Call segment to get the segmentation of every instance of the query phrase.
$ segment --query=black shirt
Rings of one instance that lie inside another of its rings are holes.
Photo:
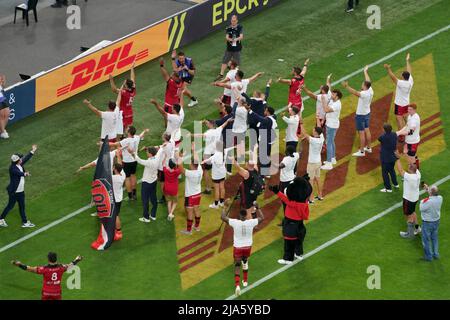
[[[243,28],[239,23],[236,27],[229,26],[226,30],[226,34],[231,38],[238,38],[243,32]],[[240,51],[241,51],[242,47],[242,45],[241,41],[237,41],[235,46],[232,45],[232,42],[227,41],[227,51],[235,52]]]

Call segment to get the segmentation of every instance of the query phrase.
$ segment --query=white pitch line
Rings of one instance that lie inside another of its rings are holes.
[[[1,253],[29,239],[34,236],[55,226],[75,216],[88,209],[90,205],[86,206],[75,211],[39,229],[19,239],[12,243],[0,248],[0,253]],[[450,24],[413,42],[399,49],[388,55],[383,57],[368,65],[371,67],[376,65],[398,54],[407,50],[412,47],[425,41],[437,35],[450,29]],[[358,70],[351,73],[332,83],[333,86],[352,77],[362,72],[363,68]],[[276,113],[280,113],[285,108],[280,108]],[[303,100],[306,100],[310,97],[306,96]]]
[[[359,230],[373,222],[383,217],[389,213],[401,207],[403,202],[399,202],[376,215],[357,225],[336,237],[326,242],[318,247],[307,253],[303,256],[303,260],[308,258],[314,255]],[[271,273],[260,279],[251,285],[241,290],[241,295],[248,291],[255,288],[260,285],[292,267],[301,262],[302,261],[296,260],[291,264],[284,266]],[[437,181],[434,185],[438,186],[447,181],[450,180],[450,175],[449,175]],[[234,300],[236,297],[236,295],[232,295],[225,300]],[[419,193],[422,194],[426,192],[423,190]]]

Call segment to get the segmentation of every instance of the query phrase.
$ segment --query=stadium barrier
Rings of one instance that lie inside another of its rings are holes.
[[[6,90],[6,94],[13,111],[10,118],[11,123],[15,122],[54,105],[107,80],[110,74],[118,75],[129,70],[134,60],[137,66],[161,56],[174,49],[187,45],[227,26],[232,15],[236,14],[242,18],[269,8],[281,2],[283,0],[210,0],[203,3],[196,5],[119,39],[104,47],[87,55],[83,55],[45,72],[40,73],[25,82],[18,83]]]

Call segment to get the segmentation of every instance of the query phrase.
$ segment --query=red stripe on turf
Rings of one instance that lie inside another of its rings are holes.
[[[443,129],[442,128],[440,129],[436,131],[435,131],[426,137],[421,140],[420,143],[421,144],[422,144],[427,141],[437,136],[438,135],[443,133]]]
[[[442,114],[439,112],[423,120],[424,121],[420,124],[423,126],[428,123],[439,117]]]
[[[204,246],[201,247],[189,254],[178,260],[179,264],[181,264],[189,260],[194,257],[199,255],[207,250],[212,248],[213,247],[217,244],[217,239],[213,241]]]
[[[181,273],[187,270],[204,261],[210,258],[214,255],[214,252],[211,252],[206,255],[188,264],[181,268],[179,272]]]
[[[442,125],[442,121],[441,121],[434,123],[434,124],[427,128],[423,130],[422,129],[420,134],[422,135],[422,136],[431,131],[432,131],[437,128],[441,126]]]
[[[219,234],[220,230],[217,230],[196,241],[184,247],[177,251],[178,256],[179,255],[187,251],[210,239]]]

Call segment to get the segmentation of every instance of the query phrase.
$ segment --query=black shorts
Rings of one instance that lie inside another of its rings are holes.
[[[116,216],[119,216],[122,202],[115,202],[115,206]]]
[[[163,182],[165,181],[165,178],[164,171],[158,170],[158,181]]]
[[[247,210],[248,209],[252,208],[255,205],[253,205],[257,198],[257,196],[253,195],[249,194],[251,195],[242,196],[244,197],[241,196],[241,207]]]
[[[417,200],[416,202],[412,202],[405,199],[403,199],[403,211],[404,215],[408,216],[414,213],[416,208]]]
[[[225,180],[225,178],[221,178],[223,179],[216,179],[218,180],[212,179],[213,183],[219,183]]]
[[[9,108],[9,106],[4,100],[1,104],[0,102],[0,110]]]
[[[241,51],[230,51],[226,50],[223,57],[222,62],[224,64],[228,64],[229,61],[233,60],[239,65],[240,65],[241,55]]]
[[[188,77],[180,79],[185,83],[190,84],[192,83],[194,77],[192,76],[193,77]]]
[[[125,173],[126,177],[130,177],[131,175],[135,175],[136,173],[137,165],[137,161],[133,162],[123,162],[123,169]]]

